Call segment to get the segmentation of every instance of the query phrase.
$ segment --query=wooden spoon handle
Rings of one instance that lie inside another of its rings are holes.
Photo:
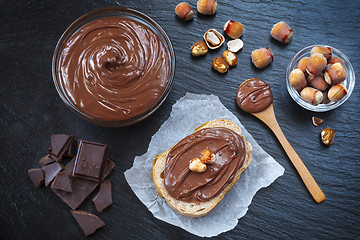
[[[319,203],[325,200],[326,198],[324,194],[302,161],[298,155],[287,140],[278,124],[275,120],[270,128],[271,128],[274,133],[278,139],[288,156],[291,161],[295,167],[307,188],[316,202]]]

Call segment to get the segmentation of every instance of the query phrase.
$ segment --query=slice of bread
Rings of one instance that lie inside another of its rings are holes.
[[[164,198],[171,208],[183,215],[191,217],[200,217],[205,215],[211,211],[221,200],[224,196],[231,188],[239,178],[241,174],[250,164],[252,160],[252,147],[250,143],[245,141],[245,137],[241,136],[241,131],[240,127],[233,122],[229,120],[220,119],[216,119],[208,122],[195,129],[195,132],[205,128],[221,127],[225,127],[230,129],[240,135],[243,140],[244,140],[246,153],[244,162],[241,168],[237,172],[232,182],[219,194],[210,200],[205,202],[187,202],[178,200],[170,196],[165,186],[164,179],[164,172],[167,156],[171,149],[168,150],[158,155],[154,158],[152,170],[152,178],[157,192],[159,196]]]

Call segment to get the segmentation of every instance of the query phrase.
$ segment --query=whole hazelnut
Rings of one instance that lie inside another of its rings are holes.
[[[339,63],[335,63],[333,64],[327,68],[324,75],[325,79],[326,82],[331,85],[336,84],[343,82],[346,78],[347,77],[347,73],[346,69],[343,64]]]
[[[340,63],[344,65],[344,64],[343,60],[337,57],[332,57],[328,62],[327,68],[333,64],[338,63]]]
[[[230,67],[231,66],[235,66],[238,62],[238,58],[236,54],[230,51],[227,50],[223,52],[222,57],[226,60]]]
[[[190,5],[186,2],[182,2],[178,4],[175,9],[175,12],[178,17],[185,21],[188,21],[192,19],[194,15],[194,12]]]
[[[292,70],[289,76],[289,81],[290,85],[294,87],[297,91],[300,91],[307,86],[307,81],[304,72],[303,72],[299,69],[295,69],[293,70]]]
[[[310,54],[319,53],[324,55],[324,56],[327,60],[328,62],[332,57],[332,51],[330,47],[318,46],[316,46],[311,49]]]
[[[302,99],[307,102],[315,106],[322,102],[323,98],[323,96],[322,92],[318,90],[311,87],[305,87],[301,92],[300,94]]]
[[[306,71],[306,66],[309,60],[309,57],[304,57],[300,59],[298,63],[296,68],[299,69],[305,73]]]
[[[293,36],[294,32],[289,26],[288,24],[282,21],[280,22],[279,22],[274,25],[273,26],[271,32],[271,36],[275,39],[285,44],[289,43],[291,40]]]
[[[321,103],[324,104],[328,104],[330,101],[328,97],[328,90],[322,92],[323,94],[323,99]]]
[[[217,9],[217,1],[215,0],[199,0],[197,3],[197,9],[199,13],[206,15],[212,15],[216,13]]]
[[[310,86],[311,86],[321,91],[323,91],[327,89],[329,85],[327,83],[324,78],[324,76],[322,73],[316,76],[312,75],[310,75],[308,76],[307,80]]]
[[[347,93],[347,90],[345,86],[341,84],[335,84],[329,89],[328,93],[328,97],[330,101],[337,102],[341,100]]]
[[[327,61],[323,54],[317,53],[313,53],[315,54],[310,55],[310,57],[306,67],[306,71],[310,74],[315,75],[319,75],[325,68],[327,64]]]
[[[212,68],[216,70],[221,73],[226,73],[229,67],[229,65],[225,59],[221,57],[215,57],[212,62]]]
[[[230,20],[226,22],[224,26],[224,31],[229,37],[233,39],[237,39],[241,37],[243,34],[244,30],[244,26],[240,22],[232,21],[234,20]]]
[[[268,47],[264,48],[262,48],[252,51],[251,56],[253,64],[258,68],[264,68],[272,62],[273,62],[274,58],[273,54],[270,48]]]

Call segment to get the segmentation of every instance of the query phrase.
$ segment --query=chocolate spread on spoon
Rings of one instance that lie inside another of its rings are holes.
[[[207,201],[215,197],[232,182],[237,172],[244,163],[246,153],[245,148],[245,144],[242,138],[236,133],[228,128],[218,127],[206,128],[198,131],[183,139],[172,148],[167,156],[164,174],[165,187],[171,196],[176,199],[187,202],[200,202]],[[206,172],[201,173],[193,172],[189,170],[189,161],[195,157],[199,157],[202,150],[208,148],[216,157],[215,163],[207,166]]]
[[[87,24],[74,33],[64,45],[60,61],[61,84],[68,99],[76,108],[90,117],[106,121],[112,121],[128,119],[143,113],[153,106],[162,95],[167,86],[171,70],[170,53],[158,35],[146,25],[130,18],[120,17],[107,17],[95,20]]]
[[[237,105],[243,110],[250,113],[255,113],[260,112],[266,109],[272,104],[273,100],[272,92],[269,84],[268,84],[262,80],[256,78],[252,78],[243,82],[238,89],[236,97]]]

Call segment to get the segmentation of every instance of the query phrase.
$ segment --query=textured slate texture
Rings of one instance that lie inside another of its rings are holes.
[[[355,70],[355,75],[360,78],[359,43],[360,1],[218,1],[218,14],[208,17],[196,14],[192,22],[184,23],[175,16],[174,11],[177,2],[167,0],[159,1],[140,0],[116,1],[22,1],[2,1],[0,3],[0,103],[0,239],[85,239],[66,205],[47,188],[35,189],[25,173],[30,168],[37,167],[38,160],[45,155],[50,143],[50,135],[54,133],[74,133],[76,137],[107,144],[110,148],[110,157],[117,165],[110,178],[113,183],[114,205],[102,214],[98,213],[90,200],[80,209],[97,214],[107,225],[94,235],[92,239],[198,239],[185,231],[156,219],[151,214],[139,201],[126,183],[123,172],[132,166],[133,158],[145,152],[151,137],[168,117],[173,104],[187,92],[214,94],[219,96],[224,105],[234,113],[262,147],[286,169],[285,174],[269,187],[261,190],[255,196],[247,214],[240,221],[234,230],[219,235],[216,239],[355,239],[360,237],[360,149],[360,115],[358,106],[360,102],[360,84],[356,83],[354,92],[345,104],[331,112],[316,114],[303,109],[292,100],[286,90],[285,81],[286,66],[294,54],[303,47],[314,44],[327,44],[339,49],[348,56]],[[163,105],[149,118],[135,125],[123,128],[104,128],[92,125],[77,117],[63,104],[54,87],[51,75],[51,61],[54,48],[63,31],[77,18],[89,11],[102,7],[115,5],[125,6],[139,10],[156,20],[168,34],[175,48],[177,69],[172,90]],[[238,109],[235,103],[235,93],[240,83],[251,77],[258,77],[271,84],[274,95],[274,107],[278,121],[289,141],[302,159],[326,195],[327,200],[319,205],[314,202],[275,137],[267,127],[258,120]],[[224,23],[230,19],[241,21],[245,27],[243,39],[245,47],[239,54],[239,64],[223,76],[210,69],[212,58],[221,54],[225,47],[208,53],[205,57],[192,58],[189,49],[192,44],[201,39],[204,32],[210,28],[222,29]],[[290,45],[284,46],[271,39],[269,32],[273,24],[281,20],[287,21],[296,33]],[[276,60],[264,70],[258,70],[250,63],[250,54],[253,49],[271,46]],[[333,145],[327,148],[320,142],[319,133],[323,127],[330,127],[336,130],[336,137]],[[313,114],[326,120],[321,127],[314,127],[310,121]],[[196,0],[189,2],[195,8]]]

